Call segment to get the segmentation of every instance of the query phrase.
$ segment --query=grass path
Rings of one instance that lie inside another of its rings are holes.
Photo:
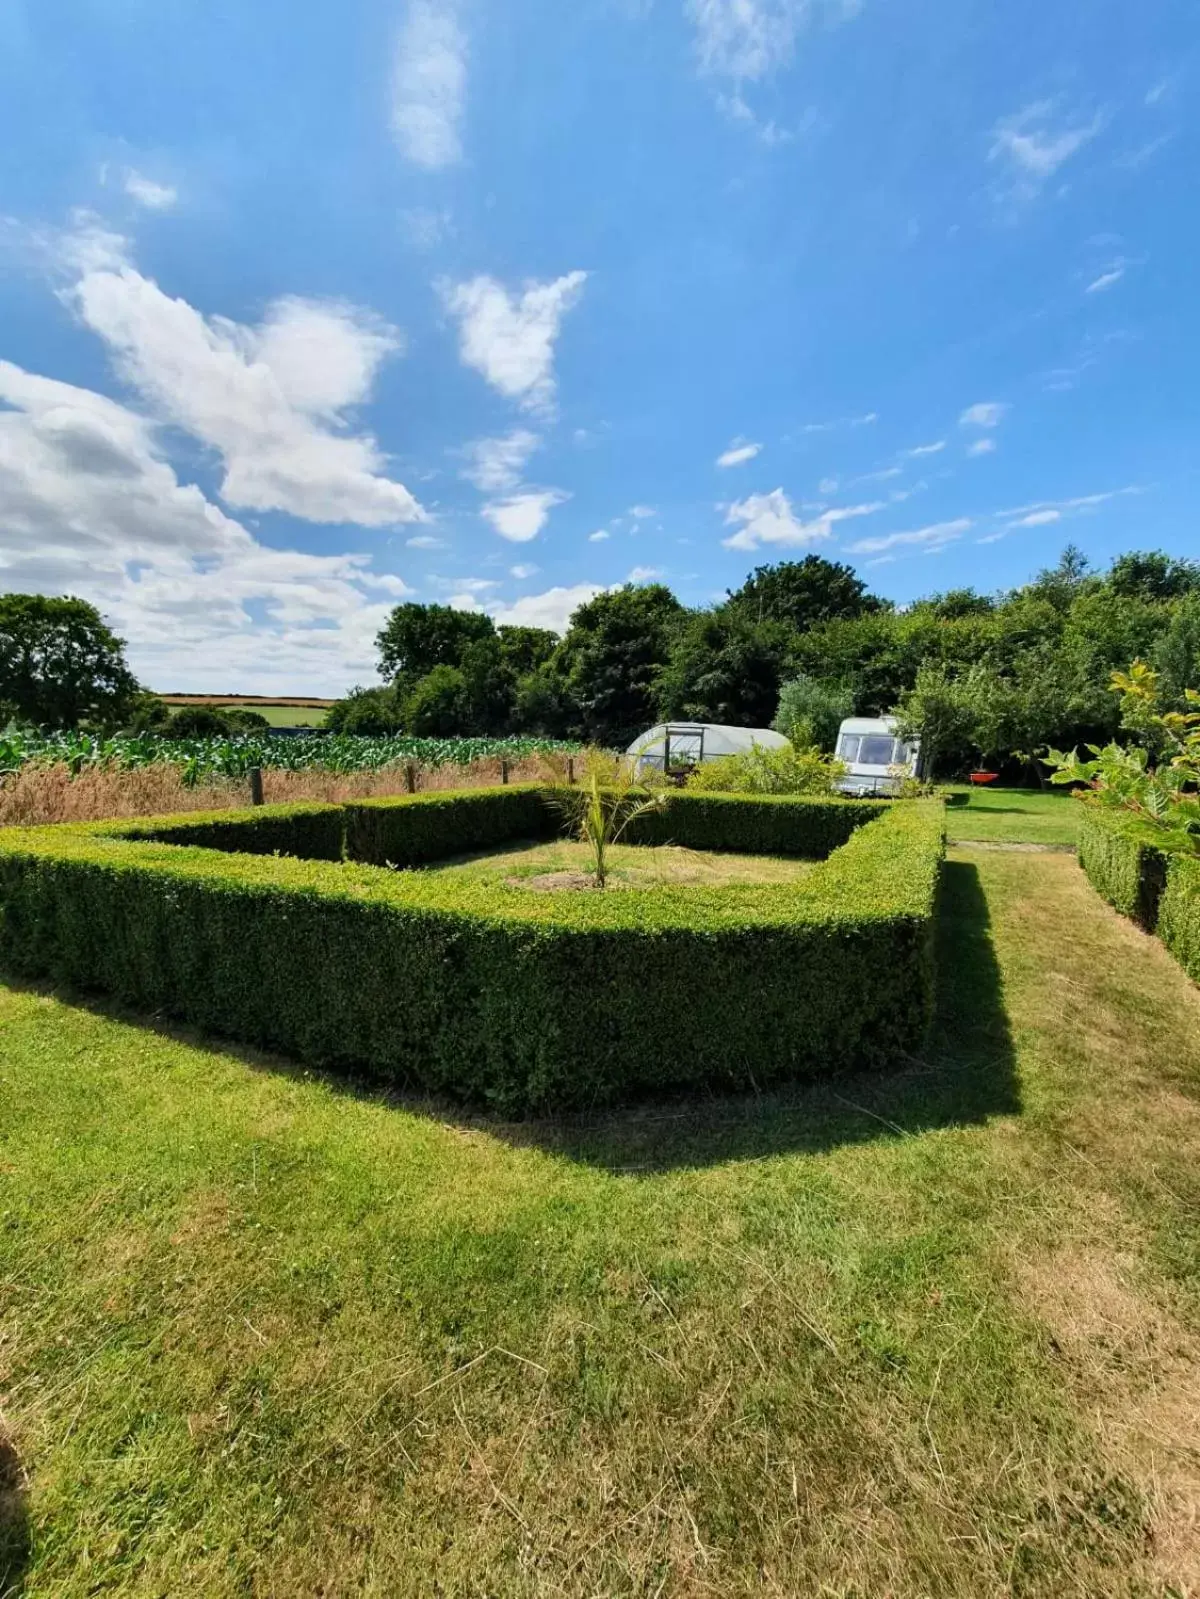
[[[1079,817],[1079,802],[1062,789],[990,788],[960,784],[948,785],[945,791],[950,798],[947,814],[948,837],[953,841],[1016,842],[1061,845],[1073,845],[1076,839]]]
[[[762,1099],[653,1107],[591,1121],[505,1129],[354,1094],[264,1059],[61,1002],[40,989],[0,990],[0,1552],[13,1591],[28,1595],[801,1595],[1183,1595],[1200,1583],[1200,996],[1161,948],[1101,905],[1069,856],[956,851],[949,865],[941,930],[942,1002],[934,1037],[901,1072]],[[666,1046],[687,1048],[684,1016]]]

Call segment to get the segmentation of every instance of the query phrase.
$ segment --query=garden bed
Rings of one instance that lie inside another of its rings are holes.
[[[943,808],[938,801],[900,804],[678,795],[637,834],[648,842],[795,856],[820,862],[796,883],[634,888],[617,893],[537,894],[448,872],[390,870],[513,840],[555,837],[562,819],[546,789],[511,787],[346,806],[267,807],[243,813],[8,831],[0,836],[0,959],[9,970],[107,993],[141,1009],[186,1018],[218,1034],[283,1051],[306,1062],[472,1099],[516,1113],[609,1103],[661,1088],[751,1086],[858,1066],[883,1065],[918,1047],[932,1011],[932,921],[943,846]]]

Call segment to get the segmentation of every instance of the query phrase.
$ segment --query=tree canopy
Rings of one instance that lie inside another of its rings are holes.
[[[11,718],[46,728],[64,728],[84,725],[115,726],[132,713],[140,691],[125,659],[124,642],[109,629],[96,607],[81,599],[24,594],[0,594],[0,718]]]

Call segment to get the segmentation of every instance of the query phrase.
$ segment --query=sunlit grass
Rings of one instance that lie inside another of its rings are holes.
[[[0,1546],[24,1595],[296,1594],[1073,1596],[1184,1593],[1196,1569],[1198,1335],[1200,1331],[1200,996],[1160,947],[1101,905],[1070,857],[960,852],[949,864],[941,924],[942,1000],[934,1034],[891,1073],[766,1097],[652,1105],[595,1119],[506,1127],[356,1093],[269,1060],[24,989],[0,991],[0,1507]],[[688,1016],[672,1015],[646,1049],[687,1050]]]
[[[947,809],[947,833],[951,841],[1012,842],[1071,845],[1076,841],[1079,819],[1079,801],[1062,790],[1010,789],[957,784],[946,786],[944,792],[951,797]]]
[[[609,887],[651,887],[662,882],[709,887],[751,882],[792,883],[803,877],[818,863],[812,861],[721,852],[711,853],[673,846],[651,847],[619,844],[608,849]],[[587,845],[569,840],[544,843],[523,842],[479,854],[442,861],[424,870],[440,873],[450,873],[489,883],[519,883],[559,874],[581,875],[590,873],[592,856]]]

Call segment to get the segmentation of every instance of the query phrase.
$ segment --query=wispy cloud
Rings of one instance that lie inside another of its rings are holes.
[[[499,392],[530,410],[549,411],[553,405],[555,386],[553,373],[554,347],[564,315],[577,303],[588,275],[579,269],[550,282],[530,284],[511,292],[492,277],[482,276],[456,284],[440,284],[444,305],[459,322],[461,359],[478,372]]]
[[[396,41],[391,84],[391,127],[402,153],[415,164],[430,169],[444,168],[462,159],[460,128],[466,89],[466,39],[453,6],[446,0],[412,0]]]
[[[761,443],[735,440],[726,450],[717,457],[716,464],[719,468],[731,468],[749,462],[759,455],[763,447]]]
[[[969,457],[978,457],[994,453],[997,447],[994,439],[990,437],[984,437],[976,440],[969,445],[966,452]]]
[[[1034,511],[1008,524],[1012,528],[1023,528],[1034,527],[1052,524],[1061,520],[1063,514],[1059,509],[1049,508],[1042,510]]]
[[[780,487],[769,493],[752,495],[727,507],[725,521],[727,526],[735,526],[739,530],[721,542],[726,548],[750,552],[762,546],[802,547],[832,539],[835,523],[874,513],[883,508],[884,502],[872,502],[860,505],[827,509],[805,522],[796,513],[791,501]]]
[[[126,172],[124,182],[125,192],[140,206],[147,209],[158,211],[170,209],[178,202],[178,192],[174,186],[158,182],[131,169]]]
[[[535,539],[544,527],[553,508],[569,499],[570,495],[558,489],[525,489],[502,499],[486,503],[482,508],[482,514],[500,536],[512,542],[523,543]]]
[[[588,535],[589,542],[595,542],[597,543],[607,541],[611,538],[611,534],[606,529],[599,529]]]
[[[1065,114],[1059,100],[1045,99],[1033,103],[995,124],[988,159],[1004,168],[1010,198],[1031,200],[1058,170],[1099,133],[1104,124],[1103,114],[1099,111],[1088,117],[1078,114]]]
[[[956,540],[973,525],[971,518],[963,517],[912,530],[860,540],[848,546],[851,553],[860,554],[876,554],[902,547],[916,547],[931,551],[939,549]]]
[[[467,463],[460,474],[483,493],[501,493],[514,489],[519,482],[529,459],[541,442],[539,435],[525,429],[516,429],[506,435],[477,440],[465,448]]]
[[[629,573],[626,582],[634,584],[656,581],[664,576],[662,569],[650,566],[635,566]]]
[[[947,445],[945,439],[917,446],[901,452],[902,457],[912,459],[935,455],[943,451]]]
[[[437,550],[445,547],[445,541],[433,535],[418,535],[405,540],[406,547],[422,550]]]
[[[854,0],[827,0],[823,5],[817,0],[686,0],[686,12],[696,31],[696,48],[701,70],[706,74],[729,78],[741,83],[762,80],[787,65],[792,60],[798,36],[817,16],[837,20],[854,15],[858,8]]]
[[[959,415],[959,426],[987,429],[993,429],[999,426],[1009,408],[1006,402],[989,401],[976,403],[968,407]]]
[[[539,569],[535,564],[523,563],[512,566],[509,570],[512,577],[521,581],[526,580],[537,573]]]
[[[1090,294],[1101,292],[1112,287],[1124,277],[1126,269],[1126,262],[1119,258],[1106,267],[1101,273],[1086,285],[1085,293]]]
[[[646,520],[658,515],[655,507],[645,504],[635,504],[630,506],[627,514],[636,521]]]
[[[812,422],[801,425],[800,431],[805,434],[823,433],[845,427],[855,428],[875,424],[878,420],[878,413],[872,411],[860,415],[838,418],[822,422]]]

